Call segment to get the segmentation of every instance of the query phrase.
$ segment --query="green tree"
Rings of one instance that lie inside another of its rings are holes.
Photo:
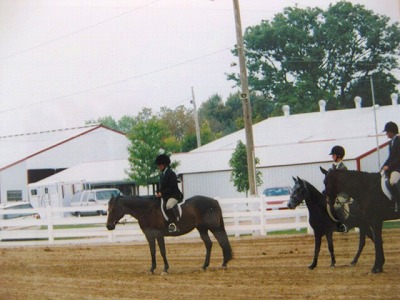
[[[161,149],[165,149],[165,143],[166,131],[159,120],[155,116],[139,121],[132,129],[132,130],[128,136],[131,142],[131,144],[128,149],[130,155],[128,159],[130,166],[130,170],[127,172],[129,177],[134,180],[137,185],[146,186],[149,188],[149,185],[154,184],[158,181],[158,172],[155,163],[155,157],[159,154]]]
[[[330,6],[326,11],[316,8],[303,9],[296,7],[285,8],[283,12],[276,15],[271,22],[264,20],[261,24],[247,28],[244,36],[250,89],[261,94],[266,100],[275,104],[273,115],[281,114],[281,107],[285,104],[290,105],[292,112],[297,113],[318,110],[318,100],[323,99],[328,100],[328,108],[334,109],[354,106],[353,100],[355,93],[360,93],[371,75],[376,74],[378,80],[373,84],[380,94],[376,95],[378,103],[386,104],[392,92],[396,92],[395,85],[399,82],[390,72],[398,67],[398,59],[400,40],[400,29],[398,23],[390,24],[388,17],[375,14],[361,5],[354,5],[349,2],[342,1]],[[239,83],[239,74],[230,74],[228,78]],[[371,99],[371,94],[364,93],[366,98]],[[236,49],[232,52],[237,55]]]
[[[238,192],[245,192],[247,198],[249,189],[248,171],[247,162],[246,147],[243,142],[239,140],[235,149],[229,162],[230,167],[233,169],[231,175],[230,179],[234,184]],[[256,185],[259,186],[263,183],[261,177],[262,173],[258,170],[256,170]],[[259,164],[259,159],[255,157],[255,165]]]

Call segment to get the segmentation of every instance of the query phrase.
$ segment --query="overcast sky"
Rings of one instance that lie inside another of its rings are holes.
[[[0,136],[84,125],[85,121],[111,115],[116,121],[124,115],[135,115],[145,107],[152,108],[155,114],[163,106],[173,109],[179,105],[190,107],[191,89],[193,85],[197,107],[216,92],[224,98],[237,90],[226,78],[226,73],[239,72],[238,65],[232,68],[230,64],[238,60],[230,52],[236,42],[233,8],[232,0],[78,0],[0,0]],[[240,5],[243,29],[251,25],[259,24],[262,19],[270,20],[285,7],[297,4],[301,8],[318,6],[325,9],[334,1],[322,0],[275,1],[271,0],[241,0]],[[400,18],[399,0],[363,0],[358,2],[380,14],[389,15],[394,21]]]

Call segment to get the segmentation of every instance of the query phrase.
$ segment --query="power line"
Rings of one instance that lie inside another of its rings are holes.
[[[151,2],[135,8],[120,14],[111,17],[96,23],[80,29],[63,35],[56,38],[36,45],[19,51],[15,53],[0,57],[0,60],[4,60],[30,51],[41,47],[58,41],[76,34],[86,31],[95,27],[111,21],[115,19],[129,14],[134,11],[141,9],[142,9],[155,3],[160,1],[162,0],[156,0]]]
[[[136,75],[123,79],[103,84],[92,88],[88,88],[83,90],[78,91],[65,95],[49,99],[25,105],[3,110],[0,110],[0,114],[25,108],[30,107],[41,104],[58,101],[59,100],[89,92],[103,88],[118,84],[135,79],[151,75],[160,72],[173,68],[187,64],[192,62],[198,60],[205,58],[230,49],[227,47],[201,56],[171,65],[167,66],[157,69],[144,73]]]

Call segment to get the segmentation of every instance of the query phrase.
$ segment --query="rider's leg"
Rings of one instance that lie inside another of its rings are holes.
[[[176,205],[178,202],[178,200],[174,198],[169,198],[166,204],[166,210],[167,210],[170,223],[168,228],[170,232],[174,232],[177,231],[176,223],[179,221],[179,216],[175,209]]]

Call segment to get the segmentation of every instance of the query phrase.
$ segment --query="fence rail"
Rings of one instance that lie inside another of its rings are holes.
[[[127,215],[123,218],[123,222],[112,231],[108,231],[105,226],[107,216],[97,216],[77,217],[72,215],[77,209],[73,207],[50,207],[40,208],[11,210],[0,210],[0,246],[19,245],[93,243],[108,243],[130,241],[145,241],[145,238],[135,219]],[[285,209],[287,204],[273,204],[277,201],[262,197],[257,198],[218,199],[222,208],[226,231],[230,236],[251,235],[266,235],[272,231],[291,230],[300,230],[305,227],[308,233],[312,233],[308,220],[308,211],[305,207],[294,210]],[[41,219],[23,219],[19,218],[13,219],[2,219],[2,214],[19,214],[24,213],[39,214]],[[101,211],[105,206],[80,207],[79,211]],[[184,236],[187,238],[199,236],[196,230]]]

